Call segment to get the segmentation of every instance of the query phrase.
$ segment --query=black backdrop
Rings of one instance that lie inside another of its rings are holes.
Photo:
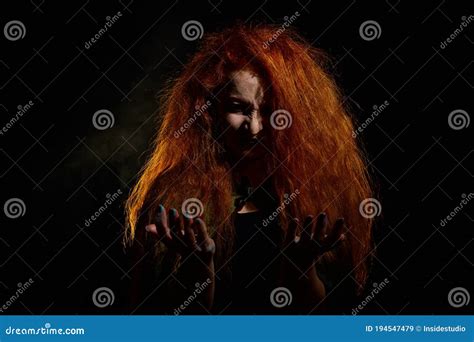
[[[132,311],[126,305],[131,265],[122,245],[123,202],[147,156],[158,123],[156,95],[166,80],[176,75],[198,45],[183,38],[180,27],[189,20],[198,20],[206,33],[237,21],[280,24],[297,11],[301,14],[292,25],[314,45],[327,50],[333,57],[334,73],[353,112],[361,123],[372,114],[374,105],[389,104],[359,135],[368,149],[371,173],[379,185],[382,219],[376,230],[377,252],[370,283],[379,283],[386,278],[391,282],[360,313],[397,314],[460,314],[468,312],[468,306],[456,308],[449,304],[448,294],[453,288],[462,287],[472,293],[472,202],[465,206],[443,227],[440,221],[459,206],[464,196],[473,192],[472,125],[461,122],[462,129],[453,129],[447,120],[450,112],[468,119],[472,112],[472,25],[467,2],[417,2],[374,1],[324,2],[299,0],[295,2],[267,1],[240,2],[194,1],[127,2],[111,1],[79,2],[1,2],[0,21],[2,27],[12,20],[19,20],[25,27],[23,39],[9,40],[6,33],[0,36],[0,126],[4,127],[29,100],[34,104],[0,135],[1,205],[15,197],[24,203],[23,216],[9,218],[5,209],[1,212],[0,245],[2,267],[0,288],[2,305],[31,277],[33,284],[3,312],[9,314],[126,314]],[[108,287],[114,292],[115,302],[106,308],[97,308],[90,297],[98,287]],[[110,110],[114,118],[113,127],[99,131],[92,123],[93,114],[102,109]],[[375,20],[380,27],[380,36],[372,40],[363,40],[358,29],[366,20]],[[84,221],[120,189],[123,193],[90,226]],[[89,49],[84,46],[118,10],[123,14]],[[441,43],[451,35],[453,39],[442,47]],[[464,21],[463,30],[455,34]]]

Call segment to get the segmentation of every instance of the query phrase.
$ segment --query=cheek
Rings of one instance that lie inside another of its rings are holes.
[[[235,130],[238,130],[244,122],[244,118],[243,115],[237,114],[227,114],[226,117],[226,121],[231,128]]]

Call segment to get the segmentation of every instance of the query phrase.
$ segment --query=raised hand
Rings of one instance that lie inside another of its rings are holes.
[[[214,253],[216,249],[214,241],[209,236],[205,222],[200,218],[193,219],[189,218],[184,215],[181,217],[176,209],[172,208],[167,213],[164,207],[160,205],[153,224],[149,224],[144,228],[167,247],[169,253],[178,255],[181,264],[177,270],[176,276],[179,280],[180,288],[174,287],[161,297],[178,297],[175,301],[178,306],[182,307],[182,303],[193,293],[197,284],[202,284],[206,281],[209,285],[199,293],[201,294],[192,305],[200,310],[204,307],[209,311],[212,307],[214,298],[215,286]]]
[[[184,215],[181,217],[176,209],[172,208],[167,213],[164,207],[160,205],[155,218],[155,222],[146,226],[145,229],[163,243],[167,247],[170,252],[174,252],[180,255],[184,259],[196,256],[207,264],[211,261],[215,252],[215,243],[209,236],[205,222],[200,218],[193,219],[189,218]]]
[[[312,215],[308,215],[301,224],[299,219],[296,218],[291,220],[287,232],[283,249],[283,253],[290,259],[290,263],[293,262],[295,267],[299,268],[301,272],[306,272],[310,267],[314,266],[316,260],[325,253],[333,249],[345,239],[346,231],[346,226],[343,218],[337,219],[330,233],[327,235],[328,221],[325,213],[320,213],[316,219]]]
[[[331,232],[327,233],[328,229],[328,221],[325,213],[320,213],[316,219],[311,215],[307,216],[302,223],[296,218],[291,220],[287,231],[282,250],[283,255],[282,259],[281,268],[280,283],[292,292],[294,299],[292,308],[293,312],[306,313],[310,312],[321,303],[323,303],[326,296],[325,286],[319,277],[316,270],[316,262],[318,258],[335,247],[345,239],[346,232],[347,228],[343,218],[337,219]]]

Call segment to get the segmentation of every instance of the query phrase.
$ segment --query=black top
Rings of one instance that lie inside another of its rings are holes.
[[[282,239],[282,233],[277,220],[269,221],[269,216],[262,211],[257,212],[236,214],[234,224],[236,236],[233,256],[231,261],[232,269],[232,279],[230,303],[225,313],[244,314],[260,314],[271,313],[275,310],[270,301],[270,294],[277,285],[277,279],[281,261],[279,253]]]
[[[268,210],[262,210],[257,212],[234,214],[234,224],[236,237],[231,261],[231,279],[227,281],[224,276],[216,280],[215,313],[224,314],[288,314],[289,312],[273,306],[270,300],[271,292],[279,286],[278,279],[282,257],[280,253],[283,236],[283,232],[277,219],[268,219],[274,211]],[[331,262],[321,257],[315,266],[319,277],[324,284],[326,292],[326,298],[324,307],[312,312],[314,314],[348,314],[357,302],[355,294],[355,284],[351,275],[351,266],[338,263]]]

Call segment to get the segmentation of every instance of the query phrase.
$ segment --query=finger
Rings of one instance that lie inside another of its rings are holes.
[[[192,225],[192,218],[188,217],[187,215],[183,215],[182,217],[183,223],[183,230],[186,231],[186,229]]]
[[[164,226],[160,224],[159,228],[154,224],[148,224],[150,225],[145,226],[145,230],[148,232],[157,239],[162,242],[168,247],[170,247],[171,241],[172,241],[171,236],[169,233],[169,229],[167,233],[166,230]]]
[[[209,238],[206,225],[204,221],[200,218],[198,218],[194,220],[192,227],[194,231],[197,235],[197,242],[199,246],[203,246],[207,241]]]
[[[315,226],[315,232],[313,236],[314,238],[318,243],[318,244],[322,245],[323,241],[324,241],[327,228],[327,224],[328,222],[326,213],[323,212],[318,215]]]
[[[192,228],[193,222],[193,220],[189,218],[184,218],[185,223],[184,224],[184,231],[186,244],[190,247],[193,248],[196,246],[196,238],[194,229]]]
[[[167,218],[168,226],[171,232],[171,234],[174,234],[174,232],[176,229],[176,223],[178,215],[177,211],[173,208],[172,208],[168,210]]]
[[[299,224],[299,220],[296,218],[290,218],[290,222],[289,223],[288,228],[285,239],[285,244],[287,245],[290,243],[295,241],[297,228]]]
[[[162,224],[156,226],[156,229],[158,234],[158,238],[164,243],[168,246],[169,243],[171,243],[172,239],[169,227]]]
[[[148,224],[145,228],[145,230],[165,244],[169,248],[171,241],[171,236],[169,233],[168,223],[164,207],[161,205],[159,205],[154,221],[156,223]]]
[[[192,226],[191,228],[192,223],[192,219],[185,215],[183,215],[182,218],[183,222],[183,226],[184,236],[186,243],[190,243],[191,245],[189,246],[192,246],[192,241],[190,238],[192,237],[187,235],[190,233],[190,228],[192,231]],[[193,236],[195,241],[194,233],[193,231]]]
[[[175,241],[179,242],[184,243],[184,234],[181,219],[177,210],[173,208],[171,208],[168,213],[168,217],[171,234],[172,238],[176,240]]]
[[[306,242],[310,241],[314,223],[314,217],[311,215],[309,215],[305,218],[301,232],[301,242]]]
[[[155,216],[155,223],[154,225],[150,225],[149,230],[152,234],[156,232],[156,236],[161,239],[163,239],[164,244],[171,240],[171,236],[169,230],[168,220],[164,206],[160,204],[158,208],[158,210]],[[155,232],[154,230],[153,228],[155,228]]]
[[[157,230],[157,228],[155,224],[149,224],[145,226],[145,230],[157,238],[159,238],[159,234]]]
[[[340,219],[337,219],[334,225],[332,230],[326,239],[324,246],[326,250],[330,250],[334,248],[340,243],[342,238],[344,237],[343,233],[345,228],[345,222],[343,218],[338,218]]]

